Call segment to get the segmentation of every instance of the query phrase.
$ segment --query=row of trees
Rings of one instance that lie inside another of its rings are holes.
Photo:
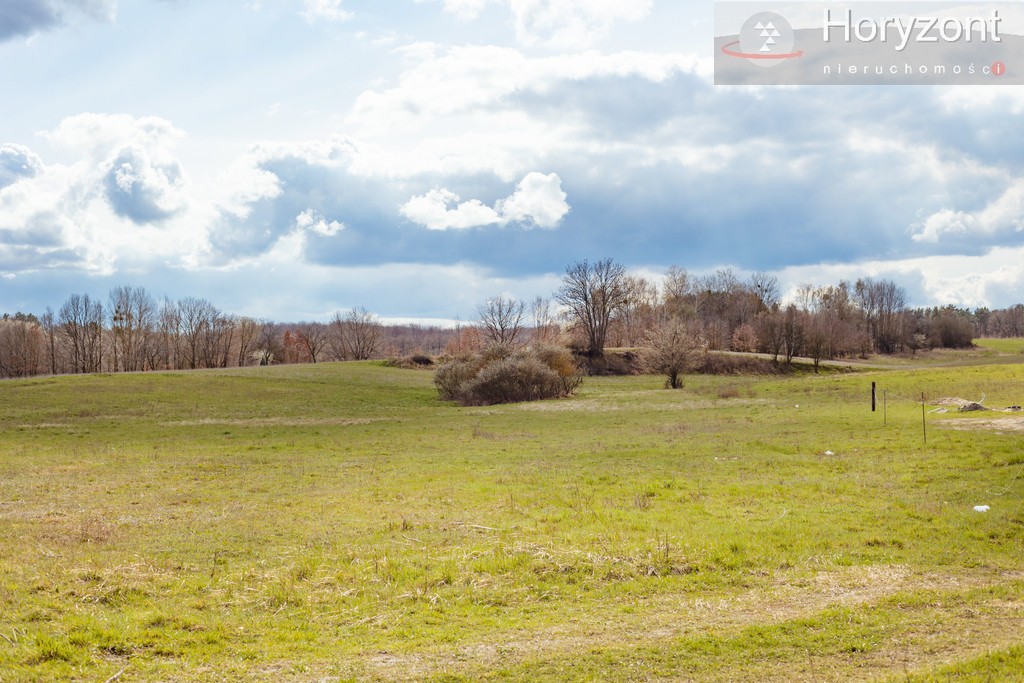
[[[679,322],[711,350],[756,351],[791,360],[795,356],[808,356],[816,360],[908,351],[938,347],[967,347],[976,336],[1016,336],[1024,333],[1024,304],[996,312],[981,308],[973,312],[952,307],[910,310],[906,290],[890,280],[869,278],[823,286],[805,285],[799,289],[793,301],[783,304],[777,277],[758,272],[743,280],[728,269],[697,277],[675,266],[658,282],[627,273],[623,265],[607,259],[595,262],[582,261],[569,265],[553,298],[564,316],[570,344],[592,360],[600,360],[606,347],[650,347],[652,335],[664,335],[666,326]],[[526,305],[500,296],[479,306],[481,341],[507,343],[523,337]],[[533,334],[550,341],[549,303],[541,299],[533,303]]]
[[[384,327],[373,313],[360,309],[336,313],[330,324],[306,323],[291,326],[226,314],[206,299],[190,297],[176,301],[156,299],[144,289],[124,286],[111,290],[105,303],[84,294],[72,294],[56,312],[49,308],[41,317],[20,313],[0,319],[0,377],[21,377],[43,374],[144,371],[148,370],[216,368],[288,362],[318,362],[324,360],[362,360],[374,357],[385,341]]]
[[[623,265],[607,258],[596,262],[580,261],[567,267],[561,285],[550,298],[538,297],[529,303],[498,295],[479,306],[477,322],[454,329],[406,325],[389,327],[364,308],[337,313],[329,323],[282,324],[227,314],[204,298],[157,299],[141,287],[116,287],[103,302],[84,294],[72,294],[55,313],[51,308],[39,317],[19,313],[0,318],[0,378],[50,374],[226,367],[275,363],[313,363],[329,360],[357,360],[415,353],[454,354],[481,348],[490,342],[514,346],[534,342],[569,344],[591,359],[600,360],[606,347],[648,347],[651,336],[673,320],[683,323],[711,350],[758,351],[789,359],[798,355],[821,359],[915,350],[940,346],[966,346],[977,336],[1024,337],[1024,304],[1001,310],[948,308],[909,309],[906,291],[891,281],[867,278],[825,286],[803,286],[792,301],[783,303],[777,278],[765,272],[742,278],[727,269],[696,277],[675,265],[658,281],[628,273]]]

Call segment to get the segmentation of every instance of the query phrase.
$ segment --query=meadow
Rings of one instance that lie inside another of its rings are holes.
[[[1024,403],[1024,364],[1007,364],[1008,345],[991,362],[768,377],[687,377],[684,389],[670,392],[658,377],[588,378],[575,398],[469,409],[439,401],[429,372],[353,363],[170,373],[53,377],[0,382],[0,681],[263,680],[1015,680],[1024,672],[1024,454],[1019,414],[934,412],[934,399],[959,396],[992,407]],[[870,410],[871,382],[886,396],[884,409]]]

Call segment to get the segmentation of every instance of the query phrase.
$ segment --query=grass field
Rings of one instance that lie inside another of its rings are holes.
[[[785,378],[693,377],[681,391],[667,391],[656,377],[590,378],[571,400],[464,409],[437,401],[430,373],[355,363],[203,372],[45,378],[0,384],[0,680],[345,680],[349,679],[696,680],[1016,680],[1024,670],[1024,457],[1019,414],[922,412],[921,398],[964,397],[992,407],[1024,403],[1024,365],[882,370]],[[870,382],[886,395],[885,410],[870,412]]]
[[[979,339],[975,342],[977,346],[997,351],[1003,353],[1015,355],[1024,355],[1024,339],[1016,338],[1007,338],[1003,339]]]

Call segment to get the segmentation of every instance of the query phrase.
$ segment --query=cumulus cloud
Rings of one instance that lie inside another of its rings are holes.
[[[341,8],[342,0],[304,0],[304,9],[302,13],[303,17],[308,21],[312,23],[319,19],[331,21],[345,21],[351,18],[352,14]]]
[[[948,237],[974,239],[991,237],[1000,233],[1021,232],[1024,228],[1024,180],[1016,180],[999,196],[982,209],[977,211],[963,211],[945,208],[928,216],[918,227],[918,231],[912,235],[913,240],[920,242],[937,243]]]
[[[553,173],[547,175],[532,171],[518,184],[512,196],[498,201],[492,209],[476,199],[461,203],[458,195],[448,189],[434,189],[424,195],[413,197],[400,208],[401,213],[410,220],[433,230],[458,230],[495,225],[519,224],[526,228],[537,227],[549,229],[557,227],[570,210],[559,176]]]
[[[52,29],[65,23],[69,14],[81,13],[96,19],[110,18],[113,14],[113,4],[107,0],[5,0],[0,6],[0,42],[19,36],[29,36],[41,31]]]
[[[630,128],[640,116],[649,121],[673,113],[663,105],[685,106],[674,88],[670,101],[664,93],[656,102],[638,102],[631,111],[628,104],[645,88],[669,90],[669,80],[703,68],[696,57],[680,54],[625,52],[603,55],[596,52],[533,58],[516,49],[491,46],[463,46],[442,50],[434,46],[420,46],[407,53],[410,63],[392,88],[368,90],[357,98],[347,122],[364,143],[357,163],[364,172],[405,177],[434,172],[446,175],[492,173],[509,182],[538,164],[538,156],[562,153],[594,155],[592,127],[608,125],[608,120],[631,136]],[[610,103],[616,103],[602,120],[588,120]],[[664,145],[647,145],[640,153],[662,152]],[[578,101],[566,101],[566,92],[578,93]],[[674,144],[683,145],[686,139],[674,134]]]
[[[129,147],[124,149],[111,161],[104,181],[107,197],[116,214],[128,218],[139,224],[161,221],[173,216],[184,207],[184,198],[180,195],[184,177],[181,166],[176,159],[157,160],[146,148]]]
[[[315,211],[311,209],[307,209],[296,217],[296,227],[300,230],[316,233],[328,237],[334,236],[345,229],[345,225],[337,221],[333,221],[328,222],[325,218]]]
[[[187,201],[182,193],[184,181],[182,168],[171,149],[183,138],[184,133],[165,120],[157,117],[134,118],[127,115],[106,115],[89,113],[67,118],[47,137],[53,142],[84,154],[102,173],[102,186],[106,197],[115,213],[140,224],[162,221],[179,213]]]
[[[555,228],[570,211],[570,207],[566,201],[567,195],[562,189],[561,180],[557,174],[553,173],[545,175],[537,172],[531,172],[517,186],[512,196],[497,203],[496,210],[502,217],[505,222],[514,222],[548,229]]]
[[[0,147],[0,190],[24,178],[30,178],[38,174],[44,168],[40,157],[24,146],[12,144],[5,144]]]
[[[181,262],[189,260],[205,241],[205,231],[209,222],[195,198],[181,163],[172,151],[184,134],[165,120],[151,117],[138,119],[124,115],[84,114],[66,119],[55,129],[43,135],[55,145],[64,149],[70,162],[46,164],[32,151],[7,144],[0,153],[0,165],[8,175],[12,166],[18,179],[0,192],[0,241],[9,253],[15,249],[24,268],[32,268],[33,256],[49,266],[99,272],[113,272],[119,262],[166,258]]]
[[[502,219],[498,213],[478,200],[472,200],[461,203],[458,195],[448,189],[434,189],[421,196],[414,196],[399,209],[405,217],[432,230],[466,229],[501,223]]]

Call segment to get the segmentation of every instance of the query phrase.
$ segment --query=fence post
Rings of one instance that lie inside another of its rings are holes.
[[[924,439],[924,442],[926,445],[927,441],[926,421],[925,416],[926,415],[925,408],[925,396],[924,392],[921,393],[922,399],[921,403],[922,407],[922,427]]]
[[[876,382],[873,381],[871,385],[871,408],[872,412],[876,412]]]

